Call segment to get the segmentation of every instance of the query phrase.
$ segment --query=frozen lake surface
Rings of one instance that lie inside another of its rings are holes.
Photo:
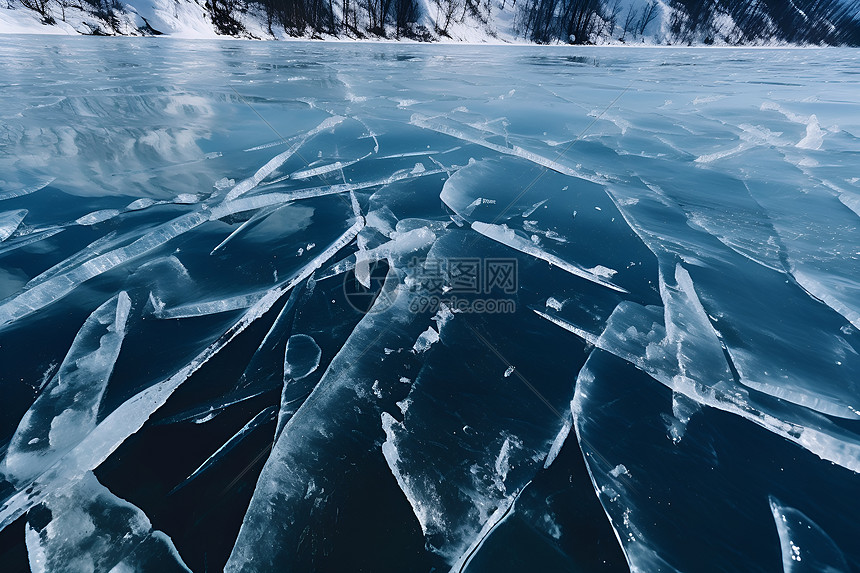
[[[860,571],[860,479],[860,52],[849,50],[555,48],[30,37],[0,37],[0,567],[7,571],[335,571]]]

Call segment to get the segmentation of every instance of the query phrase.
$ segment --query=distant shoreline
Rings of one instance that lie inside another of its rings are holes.
[[[293,36],[283,37],[251,38],[226,35],[198,36],[189,36],[168,34],[150,35],[136,35],[130,34],[102,35],[64,32],[53,26],[44,25],[45,31],[8,31],[0,28],[0,38],[11,37],[39,37],[100,38],[108,41],[112,39],[137,39],[149,41],[233,41],[262,43],[267,42],[278,43],[351,44],[370,44],[408,46],[451,46],[576,49],[658,49],[681,50],[701,49],[708,50],[810,50],[857,49],[859,46],[837,45],[793,44],[776,42],[767,44],[713,44],[695,43],[691,44],[675,43],[614,43],[610,42],[598,44],[542,43],[531,42],[521,39],[507,41],[499,40],[476,41],[444,39],[425,41],[406,38],[399,39],[378,37],[368,38],[328,37],[299,37]],[[4,9],[0,7],[0,16]]]
[[[185,39],[222,39],[360,43],[550,46],[663,48],[698,48],[702,47],[780,49],[860,46],[860,12],[854,14],[847,3],[860,0],[831,0],[846,3],[844,9],[823,8],[816,13],[799,12],[805,19],[798,24],[797,15],[782,9],[737,22],[717,4],[706,16],[685,14],[681,0],[671,4],[655,0],[594,0],[594,8],[585,20],[566,20],[560,7],[580,0],[386,0],[384,11],[375,12],[377,4],[341,0],[114,0],[108,12],[95,10],[94,0],[8,0],[0,8],[0,35],[19,34],[114,37],[167,37]],[[295,14],[277,11],[291,5],[300,8],[306,4],[323,12]],[[745,6],[754,0],[733,0],[733,6]],[[407,17],[397,10],[410,5]],[[801,4],[815,0],[796,0]]]

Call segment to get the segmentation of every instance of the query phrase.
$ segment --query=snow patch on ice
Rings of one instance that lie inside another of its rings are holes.
[[[631,477],[631,475],[627,468],[622,464],[617,464],[608,474],[616,479],[621,477],[622,475],[627,477]]]
[[[438,333],[432,326],[420,334],[413,347],[413,352],[420,354],[427,351],[431,346],[440,340]]]

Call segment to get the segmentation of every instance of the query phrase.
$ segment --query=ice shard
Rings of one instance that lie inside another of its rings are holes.
[[[416,114],[412,116],[411,123],[417,126],[450,136],[465,142],[477,144],[499,153],[518,157],[565,175],[591,180],[592,178],[555,160],[547,158],[516,145],[508,147],[493,143],[474,133],[468,133],[475,130],[466,126],[459,126],[451,127],[434,119]]]
[[[31,288],[36,285],[43,282],[52,277],[81,264],[87,260],[104,253],[105,251],[114,249],[123,242],[130,242],[135,238],[144,233],[138,230],[132,233],[121,235],[114,231],[107,234],[94,241],[81,250],[34,277],[27,284],[27,288]]]
[[[124,339],[131,303],[127,294],[123,292],[105,303],[90,315],[78,333],[56,374],[23,417],[11,441],[3,463],[3,472],[10,481],[21,486],[39,476],[82,442],[95,427],[98,410]]]
[[[250,307],[261,299],[267,292],[262,292],[245,294],[217,300],[191,303],[167,308],[159,301],[155,301],[154,315],[161,319],[170,319],[194,317],[245,309]]]
[[[284,426],[300,405],[300,401],[310,393],[311,388],[303,381],[319,368],[322,351],[319,346],[313,338],[304,334],[297,334],[290,337],[286,344],[283,369],[284,375],[278,419],[275,435],[276,439],[280,436]]]
[[[211,251],[209,255],[214,255],[215,252],[225,247],[227,243],[228,243],[236,237],[264,219],[279,209],[282,205],[277,204],[262,208],[253,215],[246,221],[240,225],[232,232]]]
[[[194,480],[222,459],[246,437],[258,427],[275,419],[276,410],[276,406],[270,406],[261,411],[248,422],[226,442],[213,453],[181,483],[174,488],[170,493],[174,493]]]
[[[451,573],[458,573],[464,571],[471,561],[475,554],[479,551],[486,540],[496,527],[498,527],[514,510],[516,500],[520,492],[505,499],[487,520],[470,545],[458,559],[453,564],[451,568]]]
[[[293,380],[299,380],[306,377],[316,370],[320,362],[321,350],[312,337],[304,334],[297,334],[290,337],[287,341],[284,362],[284,376]]]
[[[421,330],[422,317],[408,311],[409,291],[396,281],[385,282],[394,291],[377,299],[378,311],[372,310],[362,318],[340,351],[330,363],[322,378],[298,410],[287,421],[263,469],[225,571],[262,571],[276,567],[286,570],[300,568],[302,556],[294,551],[303,530],[299,516],[310,515],[330,503],[330,493],[344,477],[344,471],[351,463],[361,463],[373,450],[373,434],[379,429],[370,414],[377,411],[377,397],[371,390],[375,379],[378,360],[395,365],[404,360],[412,360],[408,354],[385,354],[384,349],[410,345]],[[386,391],[395,390],[403,384],[392,377],[385,378]],[[361,360],[365,356],[376,358],[371,362]],[[323,448],[323,442],[333,446]],[[281,519],[282,515],[290,516],[287,520]]]
[[[666,336],[666,351],[674,354],[677,361],[677,375],[726,392],[733,384],[734,380],[717,335],[698,297],[689,274],[682,265],[677,264],[674,269],[661,270],[659,278],[659,287],[664,306],[664,320]],[[671,272],[674,276],[667,279],[666,274]]]
[[[158,420],[153,423],[162,424],[170,424],[186,422],[192,422],[196,424],[202,424],[211,420],[228,408],[234,405],[246,402],[263,394],[273,389],[264,387],[262,388],[244,388],[235,390],[216,399],[205,402],[193,408],[171,416]]]
[[[40,190],[51,184],[56,179],[53,177],[48,177],[46,178],[42,178],[31,184],[15,189],[0,192],[0,201],[25,196]]]
[[[560,318],[535,309],[534,312],[538,315],[552,323],[557,325],[580,337],[588,343],[596,346],[598,343],[599,336],[588,332],[587,331]]]
[[[355,279],[366,289],[370,289],[370,275],[369,262],[367,256],[367,237],[360,233],[356,239],[357,247],[357,251],[355,255]],[[363,216],[362,211],[354,192],[350,190],[350,200],[354,216],[366,222],[366,218]]]
[[[348,167],[369,156],[369,154],[361,158],[350,161],[343,162],[339,161],[329,164],[312,167],[294,172],[290,174],[290,179],[307,179],[335,171],[339,171],[346,167]]]
[[[305,143],[310,138],[322,131],[334,127],[345,120],[345,117],[333,116],[327,118],[314,128],[306,133],[295,143],[287,150],[270,159],[267,163],[258,169],[254,175],[240,182],[228,192],[225,198],[226,201],[232,201],[256,187],[266,177],[278,168],[298,151]]]
[[[191,571],[184,563],[171,539],[161,531],[155,530],[146,515],[132,504],[114,495],[96,479],[92,472],[86,472],[73,484],[48,496],[44,501],[29,511],[26,533],[26,541],[31,571],[38,573],[61,571],[76,573],[99,571],[162,571],[166,573]]]
[[[213,220],[222,218],[239,213],[287,203],[293,201],[329,195],[335,195],[389,184],[404,180],[438,174],[441,170],[429,170],[420,174],[412,175],[408,172],[396,173],[384,178],[358,183],[345,183],[292,190],[281,192],[272,191],[263,194],[246,197],[242,197],[216,205],[211,210],[210,218]]]
[[[19,490],[3,501],[0,507],[0,530],[44,499],[52,491],[74,482],[82,473],[95,469],[118,447],[131,435],[138,431],[149,419],[170,397],[176,389],[213,357],[223,350],[230,342],[264,314],[286,293],[309,276],[336,253],[354,239],[361,228],[361,223],[355,223],[326,249],[300,269],[289,282],[271,290],[248,310],[215,341],[210,344],[190,362],[169,377],[139,392],[124,402],[96,425],[82,441],[40,476],[25,490]]]
[[[243,372],[237,385],[238,388],[283,388],[285,355],[284,349],[291,335],[296,308],[299,298],[307,293],[308,280],[295,286],[287,301],[282,308]]]
[[[65,229],[61,228],[52,228],[46,230],[33,232],[4,242],[0,247],[0,255],[34,244],[60,233]]]
[[[75,220],[78,225],[89,226],[103,222],[113,218],[119,215],[121,211],[114,209],[104,209],[87,214]]]
[[[842,552],[824,530],[802,512],[794,508],[784,505],[776,497],[770,496],[769,503],[779,536],[782,553],[783,573],[823,572],[832,573],[847,572],[851,570]]]
[[[572,419],[565,419],[562,427],[553,442],[544,462],[544,469],[548,468],[555,460],[568,437],[569,434],[572,427]]]
[[[177,218],[158,227],[130,244],[96,256],[69,270],[36,285],[0,305],[0,328],[12,322],[30,314],[66,296],[84,282],[152,251],[174,238],[206,222],[208,218],[205,214],[191,213]]]
[[[629,291],[607,280],[615,274],[614,270],[599,265],[592,268],[587,269],[577,264],[562,259],[537,247],[530,241],[518,235],[512,230],[503,225],[497,225],[474,221],[471,226],[475,231],[485,236],[508,246],[516,250],[546,261],[552,265],[560,268],[573,275],[622,293]]]
[[[25,208],[20,210],[5,212],[0,212],[0,241],[4,241],[12,235],[16,231],[28,212]]]
[[[361,251],[330,266],[321,273],[319,280],[332,277],[358,268],[360,260],[366,266],[364,271],[365,275],[359,278],[359,270],[356,271],[356,280],[367,280],[366,289],[369,284],[370,264],[386,259],[402,263],[411,258],[413,254],[429,247],[436,238],[436,235],[430,226],[424,226],[395,234],[394,238],[368,250]]]

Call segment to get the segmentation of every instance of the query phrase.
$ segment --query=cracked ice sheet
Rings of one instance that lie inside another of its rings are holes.
[[[458,171],[445,182],[441,196],[446,205],[459,217],[472,225],[475,230],[518,250],[543,259],[576,275],[613,290],[640,292],[647,288],[641,273],[630,263],[654,260],[652,255],[627,225],[623,217],[602,187],[588,181],[541,170],[520,159],[503,157],[475,162]],[[610,230],[612,237],[610,246],[599,238]]]
[[[725,208],[725,191],[743,183],[758,208],[752,210],[739,203],[728,218],[709,208],[720,224],[708,226],[713,214],[704,220],[707,230],[747,257],[751,248],[759,253],[753,259],[778,270],[789,271],[803,288],[855,324],[860,321],[855,249],[857,234],[854,216],[838,203],[853,205],[851,183],[845,179],[847,166],[839,155],[827,154],[826,165],[820,166],[815,151],[826,136],[815,115],[807,116],[788,111],[775,102],[764,102],[761,111],[775,111],[786,116],[791,123],[780,127],[790,132],[792,123],[802,124],[805,136],[796,144],[797,134],[781,137],[782,132],[773,132],[763,146],[749,149],[720,163],[722,174],[710,169],[706,184],[719,185],[720,207]],[[685,210],[692,199],[696,208],[690,216],[692,225],[701,222],[701,189],[693,193],[681,193]],[[834,145],[843,150],[851,149],[851,145],[834,122],[828,126],[827,138],[838,137]],[[770,236],[748,234],[755,229],[756,221],[748,218],[755,213],[770,229]],[[725,223],[738,231],[726,237]],[[749,164],[757,165],[755,172],[749,172]],[[731,193],[747,200],[746,193]],[[777,257],[766,255],[768,246]],[[770,132],[762,126],[758,131]]]
[[[404,393],[403,386],[396,374],[412,366],[412,354],[385,354],[384,348],[410,346],[429,321],[429,316],[410,313],[408,309],[409,291],[399,285],[394,287],[396,296],[392,305],[367,314],[359,323],[310,395],[285,425],[262,471],[226,569],[230,571],[258,571],[298,567],[307,556],[295,552],[308,519],[338,501],[332,495],[341,481],[347,478],[351,466],[364,464],[373,450],[374,437],[379,431],[377,398],[371,389],[377,379],[385,394]],[[392,372],[389,376],[380,377],[379,368]]]
[[[523,315],[475,315],[454,313],[438,330],[438,340],[422,353],[423,365],[406,398],[394,410],[382,412],[381,423],[386,438],[381,451],[419,522],[429,548],[458,570],[472,558],[483,542],[512,510],[513,501],[551,454],[559,429],[568,424],[547,403],[563,410],[571,390],[563,384],[553,384],[554,375],[550,357],[564,346],[549,330],[539,334],[541,355],[523,361],[523,349],[514,336],[494,335],[492,343],[500,355],[492,354],[474,332],[512,332],[510,325],[530,313],[523,308]],[[470,235],[452,230],[436,242],[428,257],[449,257],[471,245]],[[499,356],[523,366],[516,369],[517,376],[504,377],[501,373],[507,364]],[[539,385],[536,391],[548,402],[543,402],[518,375]],[[489,253],[498,253],[501,248],[485,241]]]
[[[686,215],[673,201],[652,191],[643,185],[610,185],[610,190],[626,220],[664,265],[679,260],[684,262],[709,320],[721,337],[744,385],[820,412],[841,417],[856,418],[859,404],[854,388],[856,384],[846,369],[860,363],[860,355],[854,347],[859,344],[839,329],[845,325],[845,319],[823,304],[809,297],[806,292],[782,273],[755,264],[749,258],[741,257],[703,229],[695,230],[685,225]],[[726,283],[725,276],[734,278]]]
[[[305,133],[327,117],[335,115],[351,118],[339,125],[333,134],[321,133],[299,151],[309,159],[310,167],[293,156],[280,168],[284,175],[300,170],[315,169],[342,163],[344,179],[353,183],[376,180],[401,168],[411,172],[418,161],[429,171],[435,164],[430,157],[452,172],[455,165],[466,165],[471,156],[478,161],[518,162],[505,173],[526,172],[527,159],[510,155],[514,145],[549,160],[563,152],[562,165],[589,174],[600,172],[602,180],[623,184],[632,172],[652,186],[643,188],[666,203],[634,195],[619,196],[620,211],[604,203],[594,203],[579,181],[549,169],[539,183],[553,182],[540,196],[529,199],[513,220],[497,221],[479,216],[476,220],[488,224],[505,224],[536,238],[542,249],[590,268],[600,264],[617,271],[618,284],[631,291],[630,300],[643,304],[662,302],[659,291],[662,275],[666,309],[655,309],[652,322],[674,321],[677,326],[669,355],[677,366],[679,356],[685,361],[688,377],[694,376],[703,351],[714,346],[691,335],[710,332],[705,327],[710,321],[734,349],[752,333],[750,348],[760,348],[773,355],[772,361],[749,366],[755,371],[779,362],[781,352],[802,362],[811,357],[812,368],[798,372],[808,379],[800,383],[790,379],[789,387],[812,386],[815,367],[839,356],[827,355],[827,346],[842,337],[854,348],[852,328],[844,321],[837,323],[829,310],[820,325],[816,306],[803,301],[806,295],[794,296],[797,285],[774,291],[775,297],[792,293],[784,306],[760,296],[764,309],[726,304],[725,297],[768,288],[781,280],[791,280],[781,263],[796,255],[787,244],[768,242],[777,231],[783,239],[781,226],[768,221],[768,210],[753,191],[754,202],[743,195],[742,173],[723,173],[727,165],[752,160],[765,144],[778,146],[788,162],[807,162],[801,172],[834,181],[836,187],[858,188],[849,175],[851,152],[857,148],[850,132],[856,132],[856,114],[845,113],[855,99],[856,83],[841,72],[856,69],[856,58],[836,49],[826,52],[839,63],[836,68],[818,67],[797,86],[759,86],[747,80],[749,65],[757,65],[760,72],[754,80],[780,79],[774,69],[785,72],[785,63],[807,62],[819,57],[815,51],[721,51],[716,59],[703,51],[669,52],[648,50],[615,50],[612,55],[595,48],[594,55],[581,56],[548,48],[495,52],[476,70],[473,57],[452,57],[459,48],[433,45],[421,50],[406,46],[375,46],[372,60],[354,56],[356,46],[325,45],[327,58],[318,57],[324,48],[306,45],[290,47],[273,63],[270,50],[282,50],[275,46],[238,45],[218,48],[218,58],[212,58],[211,46],[201,42],[192,47],[179,42],[167,55],[155,47],[140,45],[122,52],[120,62],[134,65],[113,67],[97,92],[78,80],[72,67],[49,67],[54,58],[46,57],[41,60],[50,72],[42,76],[33,75],[25,57],[29,40],[22,39],[5,49],[4,67],[12,68],[12,77],[38,83],[35,90],[24,82],[7,86],[15,96],[3,114],[2,138],[12,144],[13,152],[60,176],[57,185],[81,194],[127,192],[133,196],[118,198],[106,196],[57,214],[58,220],[48,219],[38,213],[39,202],[54,204],[56,188],[49,188],[29,195],[7,196],[37,182],[26,180],[0,183],[0,199],[6,200],[3,211],[33,206],[24,227],[63,223],[89,213],[123,208],[136,198],[150,196],[163,199],[188,190],[205,197],[213,188],[222,195],[296,140],[265,146],[274,137],[251,111],[244,98],[282,134]],[[183,292],[170,305],[211,300],[264,289],[289,276],[290,262],[308,261],[308,243],[315,242],[321,247],[329,241],[312,240],[298,245],[292,236],[278,237],[278,225],[272,224],[265,233],[254,234],[251,223],[211,257],[196,260],[195,253],[207,254],[252,213],[229,212],[223,222],[211,221],[130,265],[110,271],[76,289],[52,308],[26,318],[3,333],[4,356],[16,357],[16,350],[27,346],[16,339],[18,334],[42,329],[43,325],[64,325],[54,319],[71,314],[82,317],[122,288],[128,290],[139,317],[149,290]],[[516,257],[528,272],[529,289],[521,291],[521,304],[575,324],[583,330],[598,336],[608,314],[617,302],[617,292],[559,273],[539,274],[547,265],[509,249],[507,255]],[[37,262],[47,268],[60,261],[65,250],[70,254],[115,228],[123,233],[133,224],[141,230],[151,227],[158,213],[175,217],[185,213],[168,205],[149,205],[148,209],[102,221],[92,227],[71,229],[59,237],[16,246],[22,248],[4,261],[27,259],[27,265],[12,263],[11,270],[26,280]],[[439,188],[443,175],[406,180],[376,192],[368,213],[388,205],[392,197],[409,195],[410,199],[389,207],[396,217],[442,221],[448,216],[439,206]],[[188,349],[209,340],[224,328],[212,317],[182,320],[174,332],[152,328],[152,324],[166,321],[143,321],[132,329],[136,348],[147,349],[171,339],[162,335],[166,331]],[[760,101],[776,98],[786,111],[809,118],[814,113],[824,134],[820,150],[795,147],[807,134],[807,124],[783,121],[779,111],[759,109]],[[679,444],[695,440],[697,423],[713,413],[706,409],[693,415],[677,391],[670,400],[666,391],[662,414],[675,418],[673,426],[687,419],[687,429]],[[613,242],[626,229],[622,219],[635,210],[636,220],[647,222],[647,242],[660,254],[655,255],[639,246],[643,256],[625,258],[637,240]],[[415,112],[427,116],[440,116],[447,126],[483,139],[479,143],[456,141],[450,136],[405,124]],[[687,315],[688,290],[678,287],[675,254],[688,274],[704,311],[717,319],[694,320]],[[804,512],[832,536],[857,529],[851,523],[833,526],[822,521],[818,509],[776,490],[773,495]],[[810,279],[794,274],[800,283],[821,282],[834,292],[843,286],[837,281],[826,282],[828,268],[815,262],[793,267],[806,272]],[[517,359],[508,364],[487,365],[500,384],[517,382],[527,360]],[[313,302],[313,314],[337,324],[338,329],[349,323],[323,303],[336,297],[323,298],[320,283]],[[280,181],[278,191],[341,183],[340,172],[317,172],[326,182]],[[744,264],[735,265],[735,258],[747,258],[776,271],[768,280],[746,280],[737,276],[759,272]],[[104,43],[96,50],[82,44],[81,62],[91,55],[110,65],[118,56]],[[754,145],[706,164],[708,169],[692,163],[696,157],[734,149],[741,143]],[[328,359],[339,346],[334,337],[325,341],[325,333],[297,327],[296,332],[312,332]],[[740,387],[785,418],[786,403]],[[504,448],[505,439],[486,445],[494,473]],[[558,203],[566,183],[554,186],[560,177],[577,182],[566,191],[581,192],[569,203]],[[520,322],[515,325],[520,333],[527,324],[579,344],[552,325]],[[466,203],[471,205],[478,197],[492,199],[489,194],[502,178],[478,177],[489,184]],[[166,262],[148,271],[137,266],[154,258],[174,256],[179,266]],[[807,320],[810,324],[811,348],[802,347],[797,326]],[[142,53],[153,67],[152,81],[141,77],[137,59]],[[319,208],[320,223],[342,220],[343,212]],[[310,545],[326,553],[330,546],[316,544],[329,535],[330,529],[308,537]],[[389,490],[401,494],[382,457],[379,461]],[[809,77],[820,78],[822,68],[841,76],[837,82],[809,82]],[[22,179],[15,166],[3,159],[4,179]],[[606,113],[600,114],[634,77],[638,81]],[[770,528],[769,548],[779,547],[766,511],[761,529]],[[745,481],[729,479],[708,491],[733,492],[733,484]],[[152,368],[174,371],[181,365],[148,364],[140,358],[141,370]],[[422,355],[429,357],[445,348],[445,334]],[[115,400],[137,390],[138,378],[133,377]],[[347,165],[376,147],[383,158],[371,158]],[[212,85],[211,78],[227,77],[241,97],[226,85]],[[622,464],[636,477],[636,465],[623,459],[610,468],[610,472]],[[72,84],[80,91],[77,98],[68,98],[60,93]],[[827,423],[827,419],[812,417],[800,424],[812,427]],[[743,283],[727,296],[719,292],[724,284]],[[280,383],[284,352],[280,352],[277,368],[272,368]],[[46,364],[33,364],[28,369],[42,372],[57,367]],[[395,224],[375,224],[383,234],[389,235]],[[765,338],[768,331],[786,339],[776,344]],[[385,439],[385,432],[377,426],[375,448]],[[480,202],[472,212],[478,215],[493,204]],[[654,438],[667,448],[665,427]],[[783,169],[781,162],[768,162],[766,171]],[[3,369],[17,370],[16,360],[6,360]],[[574,210],[578,211],[571,225],[561,224]],[[411,371],[401,376],[413,382],[421,378]],[[816,249],[815,243],[805,243],[800,254]],[[378,236],[371,236],[369,249],[382,243]],[[745,505],[761,507],[766,495]],[[638,212],[630,206],[638,199],[645,206]],[[72,48],[59,44],[58,52],[65,56]],[[520,343],[533,339],[532,329],[527,329],[528,337],[520,336]],[[559,305],[547,306],[543,303],[552,295]],[[400,425],[399,407],[389,412]],[[324,287],[334,293],[338,277]],[[209,156],[208,150],[222,150],[223,157]],[[719,212],[722,199],[732,216]],[[508,152],[496,150],[481,143],[507,147]],[[401,506],[411,515],[411,505],[403,498]],[[501,374],[515,365],[516,369],[508,379]],[[588,203],[590,217],[576,203]],[[708,74],[712,65],[727,73]],[[181,266],[194,281],[183,281]],[[423,539],[412,555],[422,555]],[[368,202],[366,195],[357,191],[359,202]],[[568,245],[579,238],[585,239],[576,248]],[[679,81],[664,81],[677,71]],[[778,560],[768,561],[768,569],[778,567]],[[152,275],[166,274],[158,285]],[[596,258],[595,262],[580,261],[579,256]],[[410,410],[417,421],[418,402]],[[57,363],[63,354],[54,352],[52,361]],[[234,178],[232,184],[218,183],[221,179]],[[569,377],[555,376],[564,381],[569,390]],[[746,555],[760,555],[754,546]],[[785,174],[794,178],[798,170],[792,169]],[[841,547],[851,548],[851,544],[836,540]],[[740,324],[745,329],[737,333],[732,327]],[[508,440],[508,451],[514,451],[513,440]],[[666,481],[679,481],[677,476],[668,475]],[[830,131],[837,122],[843,131]],[[420,531],[417,521],[406,523]],[[337,53],[349,54],[349,58],[338,59]],[[19,376],[5,375],[16,384]],[[807,463],[816,463],[814,456],[807,456]],[[544,169],[535,163],[533,174]],[[572,354],[568,349],[558,355],[566,357]],[[38,387],[38,377],[27,378]],[[409,421],[403,421],[405,431],[410,431]],[[273,171],[266,181],[281,175]],[[855,364],[843,362],[848,369],[856,368]],[[833,219],[840,226],[848,219]],[[346,511],[334,514],[345,520]],[[373,421],[380,427],[381,413]],[[348,545],[349,541],[338,542],[338,548]],[[489,54],[484,48],[467,48]],[[145,349],[136,353],[148,359]],[[827,304],[837,308],[837,303],[827,299]],[[165,59],[168,65],[163,69],[158,67]],[[652,261],[660,257],[660,269]],[[743,324],[748,314],[752,325]],[[797,305],[800,315],[790,313]],[[30,154],[47,150],[49,155]],[[817,490],[829,491],[826,483]],[[669,400],[677,404],[670,412]],[[353,135],[363,139],[348,142]],[[4,245],[20,237],[9,237]],[[660,543],[671,546],[671,538]],[[822,378],[831,377],[826,368]],[[393,98],[391,91],[403,92]],[[90,163],[81,167],[83,157]],[[765,143],[755,143],[753,135]],[[775,473],[774,482],[783,481]],[[662,365],[658,356],[653,364]],[[834,380],[834,387],[845,378]],[[277,223],[289,222],[286,216]],[[306,249],[296,257],[299,248]],[[770,383],[781,383],[778,377]]]
[[[767,496],[793,492],[793,479],[809,480],[808,487],[835,488],[827,502],[815,507],[815,520],[828,532],[838,531],[838,545],[851,542],[843,529],[850,520],[851,510],[840,509],[855,481],[844,470],[799,451],[796,446],[737,417],[707,407],[693,416],[682,439],[673,442],[666,438],[673,416],[673,394],[645,375],[604,352],[594,352],[578,376],[576,395],[572,405],[578,440],[599,499],[609,517],[634,571],[691,570],[704,560],[718,559],[728,569],[763,572],[778,570],[783,558],[764,524],[771,519]],[[698,532],[683,545],[665,543],[666,539],[686,531]],[[819,540],[808,539],[806,545],[810,551],[828,547]],[[730,483],[731,496],[715,496],[712,492]],[[678,481],[672,475],[685,475],[690,479]],[[747,557],[754,552],[758,557],[753,561]]]
[[[0,507],[0,530],[54,491],[60,490],[75,482],[82,474],[99,466],[130,436],[140,430],[154,412],[161,408],[175,390],[234,339],[265,313],[287,292],[306,279],[317,269],[353,240],[362,227],[361,221],[355,224],[297,272],[289,282],[272,289],[259,301],[246,311],[243,316],[200,352],[188,363],[166,379],[150,386],[126,400],[92,428],[88,434],[56,463],[49,467],[24,491],[17,491],[7,498]]]
[[[857,214],[847,208],[832,191],[813,178],[808,178],[797,168],[783,165],[766,179],[752,178],[747,184],[751,192],[765,208],[786,247],[787,265],[797,282],[811,294],[841,314],[856,327],[860,326],[860,284],[857,280],[860,267],[857,245],[860,238],[857,223]],[[759,152],[754,160],[770,172],[781,159],[771,153]]]
[[[452,565],[494,528],[493,516],[502,517],[515,495],[542,465],[563,423],[517,378],[500,376],[505,366],[478,341],[466,325],[456,326],[463,316],[433,318],[430,314],[409,311],[418,295],[402,290],[392,306],[366,315],[305,402],[287,423],[263,471],[227,570],[252,570],[306,566],[312,557],[306,550],[292,551],[308,520],[313,523],[343,506],[342,483],[346,476],[384,457],[401,488],[431,549]],[[452,256],[472,244],[470,231],[450,231],[438,239],[428,256]],[[570,398],[570,387],[545,383],[540,390],[562,408]],[[495,341],[512,360],[527,362],[515,337]],[[440,338],[420,353],[412,349],[431,325]],[[553,352],[561,351],[557,337],[546,329],[547,362]],[[463,395],[462,406],[452,409],[440,400],[452,392]],[[493,387],[498,395],[475,403],[467,397],[483,393]],[[489,252],[498,253],[504,248],[480,238]],[[499,326],[516,319],[512,316],[498,316]],[[381,450],[374,436],[389,435]],[[455,382],[464,375],[473,382],[466,387]],[[525,366],[525,376],[537,377],[533,367]],[[436,473],[447,467],[446,479],[440,481]],[[366,490],[364,496],[380,495]],[[495,372],[490,378],[480,373]]]
[[[795,443],[821,458],[855,471],[860,470],[857,460],[860,455],[860,436],[849,429],[842,428],[823,415],[745,388],[735,383],[729,372],[724,353],[715,332],[705,326],[707,319],[695,294],[681,269],[676,271],[675,284],[661,284],[661,290],[666,298],[666,307],[645,307],[626,302],[618,306],[606,324],[606,328],[596,341],[596,346],[634,365],[670,389],[697,403],[735,414]],[[677,432],[679,425],[673,422],[669,433]],[[575,328],[567,328],[579,336]]]

